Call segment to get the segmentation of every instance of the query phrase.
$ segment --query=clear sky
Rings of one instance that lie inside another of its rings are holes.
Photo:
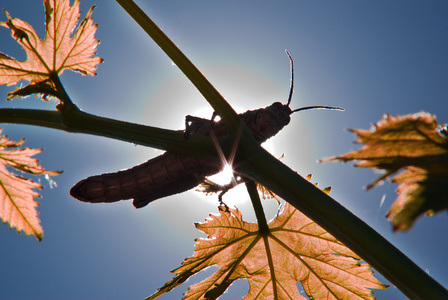
[[[291,104],[292,108],[310,105],[329,105],[345,107],[346,111],[306,111],[293,115],[291,123],[273,139],[269,147],[275,156],[285,153],[283,162],[303,176],[313,172],[313,179],[323,187],[331,185],[334,198],[377,230],[443,285],[448,286],[447,240],[446,235],[448,216],[445,211],[432,218],[422,217],[410,232],[394,234],[384,217],[395,198],[395,185],[387,183],[368,192],[362,188],[377,176],[372,171],[354,168],[349,164],[336,163],[318,164],[317,159],[347,152],[358,147],[347,128],[368,128],[385,114],[397,115],[425,111],[436,115],[440,123],[448,123],[448,1],[333,1],[265,1],[256,0],[237,1],[175,0],[169,1],[136,1],[143,8],[239,112],[267,106],[276,101],[286,101],[289,90],[289,61],[283,50],[288,49],[294,59],[296,68],[296,90]],[[161,153],[152,149],[104,138],[20,125],[2,125],[4,134],[15,140],[26,137],[26,146],[45,149],[38,157],[45,169],[65,171],[55,179],[58,188],[53,188],[42,178],[43,189],[39,210],[44,230],[44,241],[10,231],[7,224],[0,227],[0,291],[2,299],[140,299],[151,294],[172,277],[171,271],[193,252],[195,238],[205,236],[194,228],[193,223],[202,221],[217,210],[217,197],[204,198],[193,191],[154,202],[136,211],[128,200],[113,204],[87,204],[73,199],[68,192],[75,183],[87,176],[129,168]],[[126,121],[173,129],[182,129],[185,114],[210,116],[212,111],[190,82],[155,44],[114,1],[81,0],[82,18],[90,6],[97,4],[93,17],[98,26],[97,36],[101,41],[97,54],[105,59],[94,78],[66,72],[60,77],[66,89],[77,105],[86,112]],[[0,1],[11,15],[28,21],[44,37],[43,2],[35,0]],[[23,60],[25,56],[6,28],[0,28],[0,51]],[[33,97],[24,100],[2,101],[1,107],[54,108],[54,103],[43,103]],[[246,294],[249,285],[241,280],[221,299],[237,299]],[[379,299],[407,299],[393,286],[384,291],[375,291]],[[255,220],[249,204],[228,199],[230,205],[236,203],[248,221]],[[179,299],[187,287],[187,283],[159,299]],[[188,283],[197,282],[211,274],[210,270],[191,279]],[[0,87],[1,98],[5,99],[10,87]],[[379,206],[384,194],[384,204]]]

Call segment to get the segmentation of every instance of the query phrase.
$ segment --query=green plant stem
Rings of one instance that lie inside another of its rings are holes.
[[[248,180],[245,184],[251,200],[256,216],[259,228],[259,231],[262,236],[267,235],[269,231],[269,228],[266,219],[262,204],[261,203],[255,183],[253,180]]]
[[[246,163],[238,170],[250,178],[266,186],[300,210],[344,243],[386,277],[393,284],[412,299],[448,299],[448,292],[440,285],[391,244],[375,231],[331,198],[271,156],[255,142],[247,128],[239,119],[236,114],[230,106],[208,81],[146,14],[132,0],[116,0],[128,13],[148,34],[184,73],[202,94],[222,118],[232,136],[236,136],[238,131],[241,130],[241,143],[237,154],[239,161]]]
[[[221,118],[224,120],[226,125],[231,133],[235,133],[240,129],[245,127],[231,106],[196,67],[165,34],[140,8],[140,7],[130,0],[115,0],[141,27],[156,43],[181,70],[210,104]],[[251,136],[250,132],[245,128],[243,134]]]
[[[260,235],[262,236],[266,251],[267,258],[272,282],[273,292],[274,299],[278,299],[277,284],[276,276],[274,270],[275,270],[269,243],[268,235],[270,234],[270,231],[261,202],[255,182],[252,180],[248,180],[245,184],[255,211],[256,216]]]
[[[77,133],[83,133],[107,137],[137,144],[169,151],[181,152],[186,154],[199,155],[209,158],[216,158],[216,152],[215,147],[211,141],[205,137],[195,136],[190,136],[187,140],[184,136],[182,131],[175,131],[137,124],[106,118],[86,113],[79,110],[71,110],[63,113],[55,111],[28,109],[0,108],[0,123],[6,123],[25,124],[50,128]]]

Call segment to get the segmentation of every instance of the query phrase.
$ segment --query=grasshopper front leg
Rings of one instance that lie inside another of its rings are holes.
[[[188,114],[185,118],[185,128],[184,137],[187,138],[191,134],[204,135],[209,136],[210,134],[206,132],[206,134],[204,134],[203,129],[207,127],[207,131],[213,130],[215,123],[214,119],[215,120],[217,116],[218,116],[216,112],[213,112],[211,119],[207,119],[194,116]]]

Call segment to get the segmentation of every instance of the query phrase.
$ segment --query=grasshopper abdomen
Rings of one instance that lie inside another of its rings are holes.
[[[220,164],[204,159],[198,157],[168,152],[165,153],[131,169],[89,177],[79,182],[71,189],[70,194],[81,201],[94,203],[105,202],[115,202],[121,200],[134,199],[133,204],[136,208],[144,207],[150,202],[157,199],[186,191],[193,188],[203,181],[206,176],[210,176],[220,171]]]

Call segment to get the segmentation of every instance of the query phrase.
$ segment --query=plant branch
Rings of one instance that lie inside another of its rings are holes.
[[[235,136],[238,130],[242,130],[240,146],[237,154],[239,162],[245,162],[237,169],[244,175],[264,185],[283,198],[316,222],[354,251],[388,279],[392,283],[412,299],[439,299],[448,298],[448,292],[414,263],[375,231],[330,197],[308,182],[269,154],[257,144],[246,127],[241,121],[231,107],[206,79],[175,45],[139,7],[132,0],[116,0],[162,49],[190,80],[218,113],[228,127],[230,133]]]
[[[164,150],[194,155],[202,155],[208,158],[216,158],[216,152],[215,147],[211,141],[205,137],[195,136],[191,136],[187,139],[185,139],[182,131],[175,131],[121,121],[102,117],[86,113],[79,110],[73,110],[63,113],[55,111],[28,109],[18,109],[0,108],[0,123],[6,123],[25,124],[50,128],[71,132],[89,134],[107,137],[132,143]]]
[[[243,128],[243,136],[247,138],[252,138],[251,134],[230,105],[196,67],[165,34],[132,0],[116,0],[122,7],[160,47],[168,56],[181,70],[210,104],[222,119],[228,128],[230,133],[233,135]]]
[[[245,183],[248,192],[255,212],[259,228],[260,234],[264,236],[268,234],[269,230],[262,204],[254,181],[252,180],[247,180]]]

